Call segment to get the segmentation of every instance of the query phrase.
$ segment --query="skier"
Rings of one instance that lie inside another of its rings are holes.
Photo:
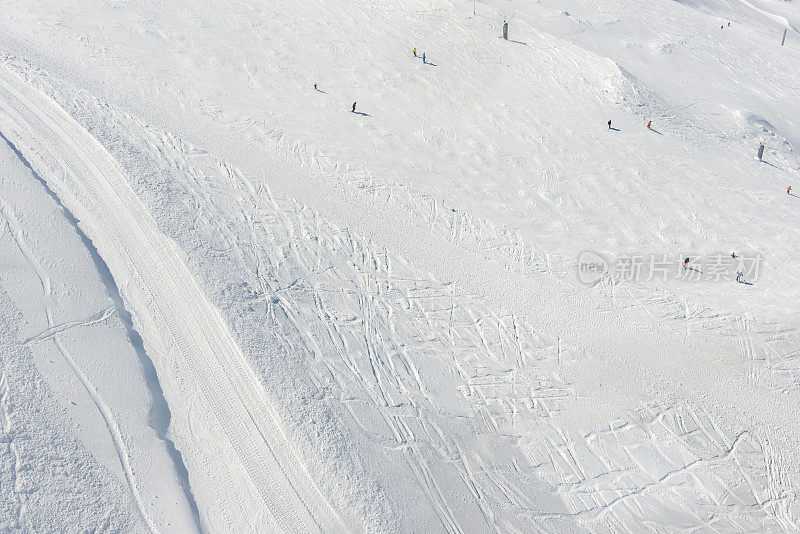
[[[690,258],[686,257],[683,264],[684,271],[685,270],[688,268],[689,261],[690,263]]]
[[[787,194],[791,195],[791,191],[792,189],[791,184],[787,189]]]
[[[652,121],[648,121],[647,128],[650,129],[651,129],[651,125]]]
[[[317,90],[318,90],[318,88],[317,83],[314,83],[314,89]]]
[[[734,251],[731,255],[732,259],[736,259],[737,257]]]
[[[611,129],[612,122],[610,119],[608,122],[608,128]]]
[[[423,51],[422,60],[423,58],[423,63],[426,63],[426,55]]]
[[[354,113],[355,113],[356,107],[357,102],[354,102],[352,106],[352,110],[350,110]]]
[[[737,282],[742,283],[744,282],[743,276],[743,272],[739,271],[737,273],[736,280]]]
[[[412,52],[413,52],[414,57],[418,57],[417,54],[416,48],[413,48]]]

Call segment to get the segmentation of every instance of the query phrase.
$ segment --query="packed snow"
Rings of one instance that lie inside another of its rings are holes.
[[[186,0],[5,0],[0,31],[0,532],[800,532],[800,170],[800,6],[788,0],[520,0],[379,2]]]

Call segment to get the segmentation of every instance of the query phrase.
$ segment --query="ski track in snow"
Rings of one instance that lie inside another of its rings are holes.
[[[11,340],[15,327],[7,314],[9,301],[0,288],[3,334],[0,340],[0,489],[0,529],[4,532],[34,532],[53,533],[79,529],[138,532],[142,530],[138,521],[136,505],[127,505],[125,488],[111,474],[96,465],[95,461],[75,436],[70,424],[64,424],[67,415],[61,410],[52,408],[57,403],[41,384],[41,378],[24,347]],[[31,387],[31,378],[37,380]]]
[[[156,532],[157,528],[147,511],[142,501],[130,463],[130,457],[122,435],[112,412],[95,387],[83,371],[76,363],[67,349],[55,334],[67,329],[74,325],[53,325],[53,314],[49,303],[51,299],[50,280],[49,276],[27,244],[20,226],[14,214],[0,199],[0,211],[16,243],[38,276],[45,294],[45,313],[48,324],[47,332],[35,337],[39,340],[52,337],[55,345],[90,396],[102,417],[110,434],[130,492],[137,505],[143,521],[151,532]],[[109,310],[103,310],[87,321],[78,324],[89,324],[104,320],[109,315]],[[17,148],[0,132],[0,138],[11,146],[12,150],[19,155]],[[23,159],[19,156],[27,166],[27,161]]]
[[[302,203],[274,196],[265,182],[253,187],[234,166],[167,134],[158,134],[126,117],[114,116],[97,120],[130,120],[130,136],[147,136],[152,158],[166,160],[195,195],[197,216],[219,230],[220,253],[241,254],[253,273],[267,324],[296,333],[284,343],[302,345],[320,365],[318,382],[332,381],[349,415],[348,424],[381,445],[387,456],[400,457],[428,500],[443,531],[552,529],[577,525],[590,530],[634,531],[671,529],[735,531],[797,530],[796,476],[767,431],[724,432],[706,410],[680,402],[642,403],[636,412],[582,435],[559,425],[564,402],[578,395],[568,378],[571,364],[586,356],[563,342],[557,332],[539,332],[538,327],[413,267],[400,256],[327,221]],[[223,425],[244,424],[226,433],[230,442],[249,436],[251,448],[238,454],[268,506],[276,503],[262,480],[288,480],[282,491],[297,498],[275,513],[299,513],[310,529],[338,524],[338,519],[295,457],[283,458],[270,474],[250,459],[264,453],[256,444],[274,447],[286,439],[279,431],[258,435],[259,422],[276,419],[266,408],[257,416],[219,407],[219,398],[246,409],[268,403],[217,313],[204,299],[176,249],[163,238],[105,151],[43,97],[4,69],[4,117],[38,165],[47,168],[68,203],[84,210],[82,220],[112,269],[128,282],[121,291],[154,354],[179,358],[191,336],[181,337],[193,312],[218,335],[235,376],[195,368],[215,363],[180,361],[200,377],[194,386],[211,388],[207,401]],[[448,242],[469,250],[482,250],[490,261],[536,275],[539,282],[567,276],[574,267],[571,258],[540,252],[547,249],[517,232],[445,204],[433,196],[352,167],[293,138],[285,131],[242,123],[259,140],[268,138],[304,169],[322,170],[412,214]],[[609,300],[608,313],[664,319],[666,330],[731,338],[750,384],[781,394],[799,390],[798,332],[792,328],[756,320],[745,314],[721,311],[668,290],[600,284],[587,292],[599,301]],[[546,53],[549,66],[585,64],[612,95],[624,94],[634,105],[643,85],[610,62],[601,64],[578,53],[554,49]],[[116,210],[93,204],[97,197],[68,169],[91,168],[88,156],[105,166],[90,178],[127,202]],[[124,229],[144,227],[137,246],[155,253],[123,252],[102,227],[110,221],[125,221]],[[560,200],[546,199],[557,235],[569,234],[569,225],[587,222],[559,220]],[[690,209],[682,222],[705,240],[712,224]],[[178,302],[189,296],[198,309],[165,310],[159,302]],[[217,379],[244,386],[251,398],[238,398]],[[67,174],[53,172],[49,154],[58,154]],[[76,154],[60,152],[55,142],[67,142],[65,131]],[[229,125],[236,120],[211,107],[208,112]],[[547,171],[544,178],[560,187],[558,168]],[[644,218],[644,210],[634,205],[626,216]],[[652,226],[653,242],[666,242]],[[385,133],[372,126],[369,135],[379,138]],[[275,56],[274,70],[289,58]],[[179,284],[182,291],[168,292],[169,283]],[[173,374],[162,361],[159,373]],[[125,262],[143,272],[126,272]],[[432,141],[422,126],[421,141]],[[131,209],[138,216],[121,219]]]
[[[149,343],[156,344],[155,351],[163,359],[169,354],[185,373],[182,377],[205,396],[234,449],[278,527],[284,530],[302,532],[335,528],[341,522],[298,462],[269,407],[269,403],[218,314],[203,297],[176,251],[156,229],[149,215],[132,192],[116,164],[98,143],[83,130],[51,100],[36,91],[5,67],[2,73],[3,131],[28,151],[26,157],[48,177],[48,184],[64,198],[84,224],[117,279],[137,282],[123,285],[123,294],[132,307],[132,312]],[[100,400],[94,398],[113,435],[124,466],[126,454],[113,422]],[[126,469],[129,485],[139,501],[131,473]],[[140,502],[143,517],[154,531],[153,525]],[[216,473],[225,473],[229,469],[223,464],[215,467]],[[157,363],[163,371],[166,360]],[[76,373],[81,371],[70,361]]]
[[[144,523],[140,522],[135,482],[130,470],[129,456],[125,441],[118,431],[117,418],[112,414],[99,391],[76,365],[69,348],[75,346],[63,338],[71,328],[107,321],[113,308],[104,309],[85,322],[70,323],[50,335],[59,338],[47,343],[50,357],[67,359],[75,369],[66,368],[65,372],[81,376],[73,381],[85,391],[86,400],[102,413],[97,417],[111,435],[108,442],[117,461],[119,480],[101,463],[94,459],[85,445],[78,440],[72,422],[53,396],[34,362],[33,349],[19,338],[19,328],[27,326],[6,289],[16,292],[19,286],[34,290],[27,296],[37,314],[26,319],[37,324],[50,324],[63,312],[60,280],[52,278],[41,260],[38,228],[24,228],[19,218],[19,193],[26,190],[17,186],[33,178],[12,146],[0,139],[0,156],[3,162],[3,175],[0,187],[0,236],[4,252],[0,289],[0,532],[61,532],[79,529],[143,531]],[[57,206],[42,204],[40,214],[49,213],[60,219]],[[48,196],[42,191],[37,190],[39,201]],[[26,184],[35,191],[39,184]],[[22,218],[30,222],[27,212]],[[73,380],[67,375],[64,382]]]
[[[0,210],[6,221],[13,238],[38,276],[45,294],[45,314],[49,327],[42,332],[22,342],[26,344],[52,340],[86,390],[102,416],[110,434],[132,496],[136,502],[143,520],[151,532],[159,531],[143,502],[133,471],[125,439],[119,428],[112,410],[90,379],[72,357],[58,335],[72,328],[85,327],[104,322],[115,313],[125,325],[128,339],[134,347],[140,360],[151,401],[149,426],[155,429],[171,457],[189,506],[193,513],[196,528],[200,529],[199,513],[191,491],[187,473],[180,454],[166,434],[170,418],[169,411],[151,361],[145,351],[140,337],[134,328],[112,276],[91,241],[80,228],[77,220],[42,178],[36,174],[29,163],[10,141],[0,131],[0,137],[7,144],[45,189],[47,195],[53,199],[86,248],[103,282],[107,294],[113,305],[101,310],[82,320],[55,324],[49,303],[51,299],[50,277],[26,242],[20,225],[13,213],[0,197]]]
[[[732,438],[717,433],[706,415],[681,406],[644,407],[633,422],[614,422],[607,431],[593,432],[581,439],[566,436],[550,419],[559,412],[560,400],[575,393],[559,376],[558,365],[570,357],[559,344],[549,345],[531,327],[455,293],[455,287],[438,284],[385,251],[372,251],[368,242],[321,222],[313,212],[290,201],[278,202],[264,185],[251,196],[252,207],[241,213],[251,231],[256,277],[268,302],[267,319],[278,322],[283,314],[344,391],[356,392],[344,404],[363,408],[350,412],[356,425],[401,454],[435,508],[443,530],[460,533],[464,528],[447,497],[442,481],[460,480],[477,501],[483,521],[500,529],[523,529],[531,523],[546,528],[550,521],[566,518],[597,528],[635,531],[644,507],[652,506],[652,501],[686,499],[685,507],[711,511],[686,518],[687,524],[704,523],[715,528],[747,529],[756,525],[762,509],[782,525],[792,525],[789,479],[771,474],[767,479],[750,481],[751,473],[737,466],[741,461],[757,467],[760,457],[771,458],[766,445],[746,434]],[[499,434],[516,453],[507,465],[486,465],[487,450],[471,455],[453,436],[463,436],[457,426],[470,419],[474,436]],[[486,232],[482,223],[452,211],[438,215],[457,241],[465,236],[485,244],[499,234],[503,251],[503,232]],[[563,514],[542,513],[526,494],[531,478],[544,480],[568,505]],[[643,289],[634,289],[653,311],[661,307],[665,317],[686,318],[685,310],[673,310],[673,301]],[[453,359],[442,363],[442,376],[420,377],[420,360],[442,352],[443,346]],[[186,149],[170,140],[164,148],[173,164],[193,176]],[[242,194],[248,192],[237,171],[224,163],[216,164],[227,171],[216,178]],[[736,319],[695,312],[692,322],[704,321],[703,328],[719,328]],[[406,195],[410,209],[422,211],[436,203]],[[716,509],[731,499],[740,505],[730,517]],[[713,483],[715,470],[732,465],[724,483]],[[364,422],[363,406],[377,407],[376,420]],[[445,459],[452,472],[433,473],[430,468]],[[452,377],[451,391],[441,386],[442,377]],[[220,220],[227,215],[218,211],[203,216]],[[436,407],[455,403],[451,414]],[[520,257],[515,248],[508,248],[510,257]],[[536,271],[546,274],[548,267],[538,264]],[[662,516],[663,525],[672,524],[673,518]],[[751,508],[755,515],[736,518]],[[539,439],[529,439],[531,425]],[[706,495],[701,502],[691,493]],[[438,217],[427,219],[435,226]]]
[[[369,243],[321,221],[314,212],[294,202],[276,200],[265,184],[252,193],[234,168],[170,139],[161,154],[188,176],[199,177],[192,182],[199,196],[209,198],[205,183],[224,184],[231,195],[249,198],[240,214],[250,230],[255,275],[267,304],[266,319],[274,323],[288,319],[314,357],[320,359],[341,390],[351,392],[344,405],[360,407],[350,412],[356,426],[405,456],[411,471],[434,505],[443,530],[457,532],[464,528],[448,499],[444,481],[460,480],[477,502],[486,524],[502,529],[524,529],[526,525],[568,518],[596,528],[636,531],[643,508],[661,500],[681,502],[684,509],[700,510],[686,517],[687,524],[703,523],[716,528],[746,529],[758,524],[764,510],[780,524],[792,524],[789,479],[751,479],[766,451],[764,443],[748,434],[731,437],[720,433],[708,415],[686,406],[645,407],[629,421],[611,422],[609,430],[569,437],[551,422],[564,398],[575,394],[559,375],[558,367],[576,356],[558,342],[549,345],[532,327],[455,292],[455,286],[440,284],[383,250],[373,250]],[[468,435],[499,435],[515,453],[510,463],[487,465],[488,449],[471,454],[453,436],[464,437],[458,427],[468,421],[472,428]],[[526,495],[531,479],[545,480],[566,502],[569,510],[559,515],[535,510],[539,504]],[[686,322],[687,311],[660,293],[634,287],[631,299],[648,302],[647,310]],[[721,329],[740,319],[697,308],[685,328]],[[420,367],[431,368],[430,355],[450,353],[452,360],[440,362],[442,375],[421,376]],[[212,179],[190,165],[199,158],[214,163],[203,167],[225,170]],[[205,205],[202,216],[219,221],[234,215],[212,205]],[[445,460],[453,472],[433,473],[430,466]],[[364,406],[377,408],[371,419],[365,421]],[[740,503],[726,515],[723,502]],[[720,468],[729,471],[722,482],[715,479]],[[783,495],[780,505],[768,496],[768,492]],[[672,525],[673,518],[660,515],[661,525]],[[762,338],[771,332],[763,326]]]
[[[341,386],[344,391],[361,390],[366,404],[380,407],[382,422],[408,455],[418,479],[437,506],[444,530],[460,531],[419,450],[431,445],[434,458],[451,458],[458,476],[473,490],[488,523],[503,529],[515,523],[496,508],[524,509],[537,507],[525,497],[525,480],[518,464],[487,467],[479,456],[473,458],[447,437],[458,434],[447,419],[457,414],[437,413],[436,407],[448,402],[434,395],[441,377],[420,377],[418,369],[426,354],[454,353],[445,376],[452,375],[473,419],[473,434],[496,433],[522,456],[529,472],[546,479],[568,503],[573,512],[565,514],[604,528],[636,532],[638,501],[673,493],[695,507],[710,507],[731,499],[765,509],[764,481],[749,482],[750,470],[738,468],[738,461],[757,466],[762,444],[748,436],[731,438],[719,434],[707,416],[682,407],[645,408],[635,423],[612,423],[610,431],[593,433],[580,442],[569,439],[547,421],[559,408],[559,400],[575,393],[558,377],[559,347],[547,346],[530,326],[517,324],[513,317],[501,317],[461,295],[456,309],[450,290],[403,268],[383,254],[377,254],[345,233],[328,245],[329,252],[343,249],[359,260],[349,278],[342,280],[341,261],[321,260],[319,239],[309,239],[309,228],[286,228],[285,216],[253,216],[254,242],[265,248],[277,247],[274,257],[296,256],[296,262],[270,265],[259,255],[258,268],[280,279],[263,281],[266,294],[277,294],[283,309],[300,308],[287,313],[318,356],[327,356],[330,372],[337,377],[351,376],[352,383]],[[742,520],[716,512],[711,516],[696,515],[691,521],[711,522],[722,528],[745,529],[757,524],[759,513]],[[744,486],[733,490],[719,483],[704,487],[704,480],[721,464],[730,464],[729,483]],[[546,439],[520,447],[525,424],[532,424]],[[787,526],[793,520],[786,507],[777,509],[774,515]],[[690,488],[707,495],[705,505],[691,497]],[[315,324],[302,323],[299,317],[316,317]],[[279,254],[280,243],[287,243],[291,250]],[[309,213],[308,227],[320,227]],[[376,427],[363,424],[362,429],[374,433]],[[304,251],[297,243],[315,243]],[[292,271],[314,265],[310,272]],[[430,338],[421,339],[418,333],[430,332]],[[671,524],[669,516],[662,516],[663,525]],[[524,519],[537,522],[536,513]],[[740,440],[748,444],[735,449]],[[513,526],[524,529],[525,521]]]

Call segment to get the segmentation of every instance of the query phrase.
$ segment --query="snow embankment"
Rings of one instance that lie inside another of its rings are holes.
[[[0,72],[0,131],[16,144],[24,147],[25,156],[46,179],[49,187],[70,206],[108,266],[154,361],[168,401],[172,404],[190,404],[192,409],[180,409],[171,429],[177,434],[193,434],[193,440],[182,440],[182,453],[192,475],[192,482],[207,500],[210,492],[222,508],[245,506],[254,513],[251,517],[226,518],[260,528],[268,524],[285,531],[305,532],[342,529],[341,521],[297,459],[292,444],[288,442],[252,369],[248,366],[220,316],[203,296],[174,246],[158,230],[148,212],[133,193],[118,166],[98,142],[77,125],[59,106],[4,67]],[[145,509],[138,492],[134,492],[146,522],[155,530],[156,526]],[[127,461],[123,461],[128,481],[132,476]],[[210,521],[215,529],[223,528],[213,516]],[[242,528],[242,524],[227,523],[224,528]],[[122,444],[115,427],[115,447]],[[101,409],[108,422],[108,410]]]

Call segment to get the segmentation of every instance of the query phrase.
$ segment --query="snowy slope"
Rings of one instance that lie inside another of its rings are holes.
[[[493,1],[476,4],[411,0],[397,4],[314,2],[40,2],[13,0],[0,27],[6,58],[0,69],[0,130],[64,206],[108,273],[89,275],[117,288],[121,302],[64,303],[65,320],[23,329],[9,344],[37,337],[36,347],[64,342],[56,325],[89,317],[104,321],[129,313],[142,347],[119,345],[111,374],[135,377],[139,395],[100,405],[94,414],[67,410],[58,428],[81,421],[85,447],[118,481],[98,490],[125,506],[125,523],[150,530],[257,531],[486,531],[797,530],[798,416],[798,201],[784,191],[798,174],[798,7],[779,0],[677,2]],[[682,257],[758,253],[765,257],[764,273],[749,286],[734,281],[639,283],[604,280],[591,288],[576,281],[576,257],[586,248],[605,254],[667,254],[677,276]],[[164,476],[139,485],[135,455],[148,449],[162,458]],[[16,305],[29,323],[43,305],[19,305],[39,288],[17,290]],[[169,429],[147,424],[147,412],[162,397]],[[32,230],[38,219],[24,219],[14,234],[10,207],[2,212],[11,236]],[[151,360],[158,384],[125,366]],[[53,386],[56,406],[69,404],[69,394]],[[8,294],[15,282],[4,266],[0,283]],[[510,21],[510,42],[499,38],[503,19]],[[167,495],[172,505],[155,510],[150,503]],[[762,164],[753,157],[762,141],[767,149]],[[411,55],[412,47],[428,55],[426,65]],[[75,339],[92,361],[90,341]],[[14,249],[6,238],[3,259]]]
[[[106,353],[99,346],[115,347],[120,358],[131,357],[123,329],[104,300],[103,286],[91,260],[62,213],[14,150],[3,139],[0,153],[4,173],[0,182],[0,212],[3,216],[2,255],[3,290],[0,294],[0,422],[3,438],[0,450],[0,531],[63,532],[79,524],[88,529],[121,530],[135,528],[140,520],[131,495],[125,491],[126,478],[124,468],[137,460],[121,442],[103,443],[113,439],[111,433],[91,431],[107,426],[137,435],[137,448],[146,449],[151,441],[134,426],[145,420],[147,412],[130,414],[139,408],[141,399],[136,383],[127,384],[128,398],[119,403],[109,402],[107,386],[94,381],[105,369],[86,368],[85,362]],[[165,490],[170,482],[164,472],[161,481]],[[168,514],[174,522],[180,518],[174,509]],[[106,419],[112,405],[117,415]],[[158,452],[149,459],[158,466]],[[53,239],[65,246],[53,248]],[[72,286],[74,276],[82,283]],[[122,361],[114,368],[125,369]]]

